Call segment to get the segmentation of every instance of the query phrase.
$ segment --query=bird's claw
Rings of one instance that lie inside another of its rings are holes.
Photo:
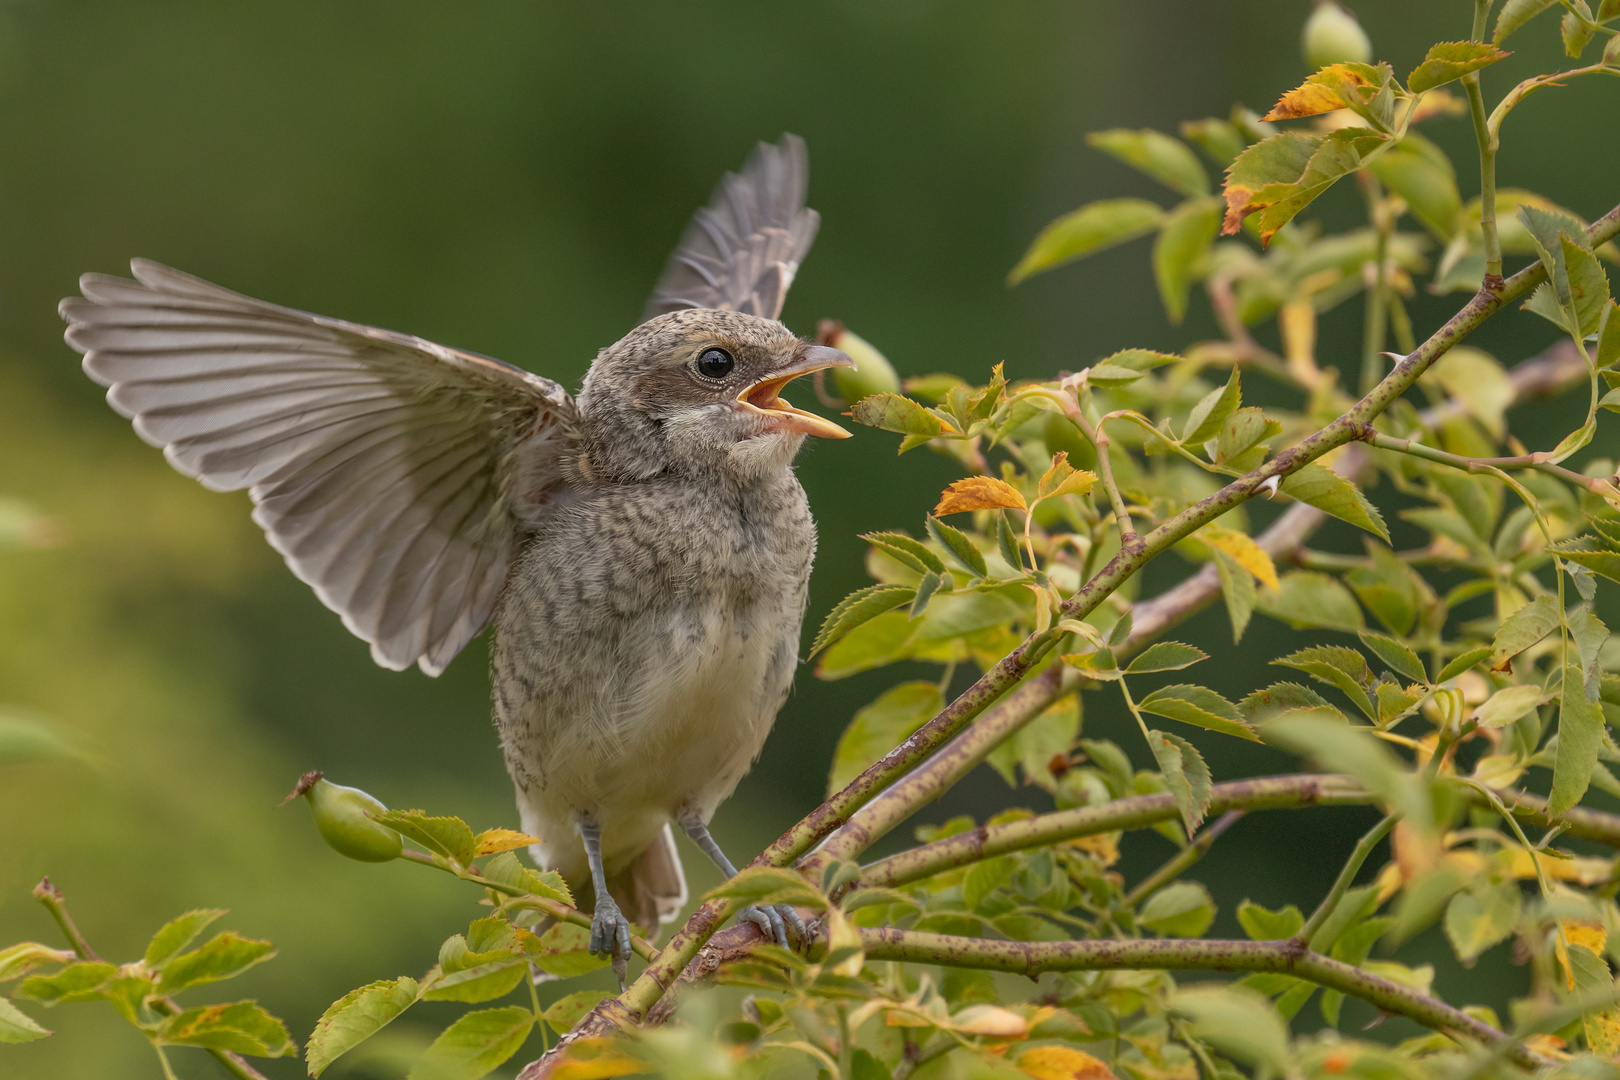
[[[618,906],[609,896],[597,899],[587,948],[591,954],[601,958],[612,958],[617,966],[628,961],[631,951],[631,930],[630,925]]]
[[[765,907],[749,906],[738,915],[740,920],[750,922],[758,926],[766,940],[791,950],[807,948],[810,936],[805,924],[794,908],[787,903]]]

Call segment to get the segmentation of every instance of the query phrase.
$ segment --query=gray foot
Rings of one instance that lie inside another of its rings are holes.
[[[601,958],[611,958],[618,963],[627,962],[631,952],[631,928],[616,902],[604,891],[597,896],[588,947],[592,954]]]
[[[766,940],[788,949],[804,949],[809,944],[810,936],[803,921],[790,904],[779,904],[770,907],[748,906],[739,915],[740,920],[750,922],[758,926]],[[792,936],[788,936],[791,928]]]

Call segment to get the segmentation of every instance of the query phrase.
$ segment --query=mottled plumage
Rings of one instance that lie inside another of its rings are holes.
[[[86,274],[81,297],[62,301],[68,340],[115,407],[180,470],[219,490],[248,488],[266,537],[385,666],[437,673],[492,619],[494,709],[524,828],[541,840],[532,853],[596,903],[593,947],[627,955],[627,925],[668,921],[686,896],[668,823],[675,820],[729,873],[705,826],[756,757],[792,682],[815,539],[813,519],[790,465],[806,434],[843,436],[839,427],[781,402],[776,392],[795,376],[849,360],[797,337],[776,320],[788,285],[814,237],[819,218],[805,206],[804,145],[789,135],[777,146],[762,145],[741,176],[727,176],[672,256],[641,324],[595,359],[577,401],[554,382],[471,352],[260,302],[144,260],[132,263],[135,281]],[[751,915],[784,938],[779,915]]]

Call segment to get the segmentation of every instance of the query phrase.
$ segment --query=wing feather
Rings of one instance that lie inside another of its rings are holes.
[[[709,205],[697,211],[666,266],[642,319],[685,308],[713,308],[733,310],[769,319],[779,317],[788,289],[819,228],[819,214],[805,206],[808,178],[807,152],[802,139],[787,133],[778,144],[760,143],[740,174],[727,174],[716,189]]]
[[[293,571],[370,646],[377,663],[397,670],[415,664],[436,675],[487,622],[523,534],[560,483],[578,419],[571,397],[556,383],[492,359],[395,332],[318,316],[254,300],[155,263],[135,260],[134,281],[92,273],[81,278],[81,293],[61,304],[68,344],[84,354],[84,372],[108,390],[108,402],[178,469],[216,490],[249,489],[254,519]]]

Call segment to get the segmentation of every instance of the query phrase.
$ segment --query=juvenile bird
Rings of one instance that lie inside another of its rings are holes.
[[[687,895],[670,825],[676,822],[728,877],[736,872],[706,827],[758,755],[793,678],[816,535],[805,495],[790,466],[806,435],[847,438],[845,430],[778,397],[792,378],[852,361],[841,352],[804,341],[776,320],[796,270],[814,240],[820,217],[805,206],[808,159],[801,139],[759,145],[741,175],[727,175],[672,254],[639,326],[595,357],[577,399],[555,382],[473,352],[258,301],[148,261],[133,261],[134,281],[88,273],[61,307],[67,340],[114,407],[180,471],[217,490],[249,489],[255,521],[294,571],[387,668],[438,673],[491,622],[494,713],[524,830],[541,840],[530,851],[595,906],[589,948],[622,966],[630,951],[630,924],[651,927],[673,919]],[[781,945],[804,929],[787,907],[743,913]]]

